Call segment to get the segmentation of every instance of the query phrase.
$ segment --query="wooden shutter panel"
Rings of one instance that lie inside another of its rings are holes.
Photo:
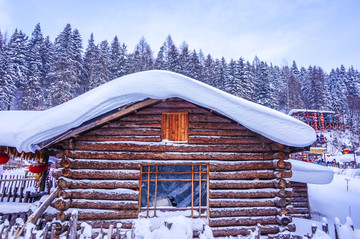
[[[172,141],[187,141],[188,139],[188,113],[164,113],[162,114],[161,135],[162,139],[166,139]]]

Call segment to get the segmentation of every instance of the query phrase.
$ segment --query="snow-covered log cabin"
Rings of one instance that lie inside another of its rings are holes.
[[[140,217],[152,217],[168,213],[183,214],[189,217],[202,217],[207,219],[215,237],[244,235],[259,224],[263,235],[276,234],[285,229],[293,230],[291,212],[292,189],[288,180],[292,174],[289,153],[298,151],[312,144],[316,138],[314,130],[309,126],[287,115],[234,96],[192,79],[175,73],[163,71],[148,71],[125,76],[107,83],[68,102],[45,111],[37,112],[1,112],[0,145],[14,148],[19,152],[29,153],[39,151],[52,157],[61,157],[60,168],[53,173],[61,189],[53,205],[57,210],[56,217],[62,221],[69,220],[72,210],[77,209],[79,213],[79,223],[85,221],[94,227],[104,227],[121,222],[124,228],[132,228],[132,220]]]

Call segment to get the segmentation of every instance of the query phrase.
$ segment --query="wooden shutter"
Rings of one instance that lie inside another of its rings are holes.
[[[188,139],[188,113],[163,113],[162,116],[161,131],[161,135],[162,139],[166,139],[172,141],[187,141]]]

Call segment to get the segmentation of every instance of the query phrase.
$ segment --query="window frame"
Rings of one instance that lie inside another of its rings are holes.
[[[210,213],[209,208],[209,196],[210,190],[209,183],[209,163],[182,163],[177,164],[153,163],[145,163],[141,165],[140,169],[139,192],[139,202],[138,213],[146,211],[146,217],[150,217],[150,211],[154,212],[153,216],[156,217],[156,211],[184,211],[191,210],[190,218],[209,218]],[[163,207],[159,207],[156,205],[157,201],[157,183],[161,181],[167,181],[171,182],[180,181],[191,181],[191,207],[177,207],[173,208]],[[175,167],[180,166],[191,166],[191,172],[159,172],[159,166],[171,166]],[[172,173],[181,174],[192,174],[191,179],[158,179],[158,174],[174,174]],[[145,207],[141,207],[142,195],[145,192],[142,192],[142,186],[144,182],[147,184],[147,188],[146,193],[147,204]],[[194,184],[195,182],[199,183],[199,190],[198,194],[199,200],[199,205],[197,206],[194,205],[194,200],[195,190]],[[205,183],[206,191],[205,189],[206,197],[206,206],[202,205],[201,200],[201,196],[204,191],[202,188],[203,183]],[[150,195],[151,193],[155,194],[154,206],[150,207]],[[150,189],[150,182],[155,182],[155,188],[153,192],[149,193]],[[198,166],[199,171],[194,171],[194,166]],[[193,212],[198,211],[199,216],[195,216]],[[155,172],[151,172],[151,167],[155,167]],[[142,169],[147,166],[148,170],[146,172]],[[143,175],[147,175],[147,179],[143,179]],[[155,180],[150,177],[155,174]],[[206,175],[205,179],[201,177],[205,174]],[[195,179],[195,175],[199,175],[197,179]],[[205,166],[206,170],[202,171]]]

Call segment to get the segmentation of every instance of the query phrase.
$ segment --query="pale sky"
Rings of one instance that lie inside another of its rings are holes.
[[[94,32],[95,42],[106,40],[111,42],[116,34],[121,43],[125,43],[131,53],[143,35],[153,50],[155,56],[169,33],[178,47],[184,41],[188,43],[190,49],[202,50],[205,55],[210,54],[215,58],[225,57],[227,61],[241,57],[252,62],[256,54],[261,60],[281,66],[286,64],[291,65],[294,59],[298,66],[320,65],[326,72],[343,64],[347,68],[352,65],[360,71],[360,0],[176,0],[172,1],[160,0],[98,0],[0,0],[0,31],[10,37],[16,28],[30,36],[36,24],[40,23],[44,36],[49,35],[53,41],[69,22],[73,29],[77,28],[84,40],[84,50],[90,35]]]

